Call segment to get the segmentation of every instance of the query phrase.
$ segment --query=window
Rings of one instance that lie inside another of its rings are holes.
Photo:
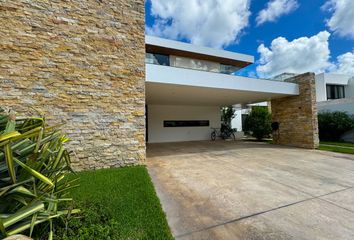
[[[170,66],[179,68],[183,68],[197,70],[212,72],[216,73],[231,74],[237,72],[240,68],[235,66],[222,64],[215,62],[210,61],[179,56],[169,55],[154,53],[146,53],[145,58],[145,63],[166,66]]]
[[[182,68],[198,70],[204,71],[215,72],[219,72],[220,70],[219,68],[220,64],[214,62],[197,59],[183,57],[177,56],[171,56],[171,66]]]
[[[145,62],[147,63],[161,65],[166,66],[170,66],[170,59],[169,55],[158,54],[150,53],[146,53]]]
[[[220,73],[229,74],[231,74],[239,70],[240,68],[235,66],[229,65],[220,64]]]
[[[342,85],[328,85],[326,86],[327,100],[336,99],[346,98],[345,97],[345,93],[344,86]]]
[[[205,127],[210,126],[210,124],[209,120],[167,120],[165,121],[164,122],[164,127]]]

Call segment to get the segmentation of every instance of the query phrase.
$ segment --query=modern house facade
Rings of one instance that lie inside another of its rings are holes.
[[[318,111],[344,111],[349,114],[354,115],[354,77],[352,76],[337,74],[331,74],[324,73],[316,75],[316,99],[318,103]]]
[[[245,66],[252,64],[254,60],[252,56],[197,46],[190,44],[148,36],[146,36],[146,93],[147,115],[147,139],[148,143],[205,140],[210,140],[211,128],[220,128],[221,123],[220,108],[224,106],[257,102],[264,100],[294,95],[298,94],[298,84],[263,80],[237,76],[233,74]]]
[[[0,97],[1,105],[21,113],[36,114],[40,113],[45,115],[49,122],[66,122],[65,130],[71,139],[70,148],[74,150],[73,165],[77,170],[116,167],[143,163],[146,156],[146,143],[200,140],[209,140],[211,127],[220,127],[220,107],[238,104],[243,105],[264,101],[271,101],[274,121],[280,122],[280,127],[276,134],[276,143],[309,148],[315,148],[318,144],[317,118],[314,74],[305,74],[281,82],[237,76],[233,73],[255,61],[252,56],[197,46],[190,44],[153,37],[145,36],[144,11],[144,0],[67,1],[46,2],[38,1],[14,1],[5,0],[0,3],[2,27],[0,31],[0,70],[1,90]]]

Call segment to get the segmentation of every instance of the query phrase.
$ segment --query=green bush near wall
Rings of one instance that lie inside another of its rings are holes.
[[[266,137],[270,135],[272,131],[271,126],[271,115],[269,112],[267,107],[261,106],[253,106],[251,112],[246,118],[245,121],[244,131],[245,131],[251,134],[251,135],[259,140]]]
[[[354,127],[354,118],[345,112],[335,111],[337,112],[322,112],[318,114],[319,132],[319,137],[321,141],[339,141],[341,137],[344,133],[353,129]]]

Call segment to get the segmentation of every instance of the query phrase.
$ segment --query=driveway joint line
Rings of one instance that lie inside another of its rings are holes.
[[[325,194],[317,196],[314,196],[310,198],[303,199],[303,200],[284,205],[271,209],[252,214],[235,219],[230,220],[222,223],[209,226],[202,229],[192,231],[175,236],[175,238],[179,238],[187,236],[196,233],[201,232],[215,228],[226,225],[232,223],[238,222],[249,218],[265,214],[266,213],[272,212],[277,210],[295,205],[316,199],[318,199],[323,200],[319,198],[325,196],[350,189],[353,189],[354,187],[347,187],[349,188],[339,190]],[[344,209],[349,211],[351,212],[353,211],[343,208]],[[309,194],[308,194],[308,195],[312,196]]]
[[[334,202],[321,198],[324,197],[328,195],[335,194],[339,192],[345,191],[354,188],[353,186],[348,186],[343,189],[342,189],[332,192],[317,196],[302,190],[284,183],[277,181],[273,179],[270,179],[273,181],[284,186],[288,187],[292,189],[300,192],[320,200],[328,203],[329,204],[333,205],[339,208],[343,209],[352,213],[354,213],[354,211],[346,208],[339,205]]]
[[[260,215],[270,212],[278,210],[284,208],[294,205],[304,202],[314,199],[316,198],[312,197],[311,198],[307,198],[300,201],[299,201],[284,205],[271,209],[259,212],[245,216],[235,219],[230,220],[222,223],[209,226],[205,228],[193,231],[192,231],[175,236],[175,238],[178,238],[190,235],[194,233],[201,232],[207,230],[209,230],[215,228],[232,223],[234,223],[243,220]]]

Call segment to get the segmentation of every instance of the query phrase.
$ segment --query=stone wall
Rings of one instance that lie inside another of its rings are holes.
[[[144,32],[144,0],[1,0],[0,5],[0,105],[11,108],[17,112],[24,113],[31,109],[42,112],[50,122],[67,121],[66,131],[72,140],[69,147],[74,150],[73,165],[77,170],[114,167],[142,163],[145,158],[145,117],[144,113],[145,97],[145,72],[144,57],[145,53]]]
[[[318,147],[319,142],[318,131],[318,125],[316,101],[315,82],[315,75],[312,73],[308,73],[285,80],[291,82],[299,84],[299,90],[300,94],[296,96],[274,99],[271,102],[271,107],[273,122],[279,122],[279,130],[273,133],[273,138],[275,143],[280,144],[313,149]]]

